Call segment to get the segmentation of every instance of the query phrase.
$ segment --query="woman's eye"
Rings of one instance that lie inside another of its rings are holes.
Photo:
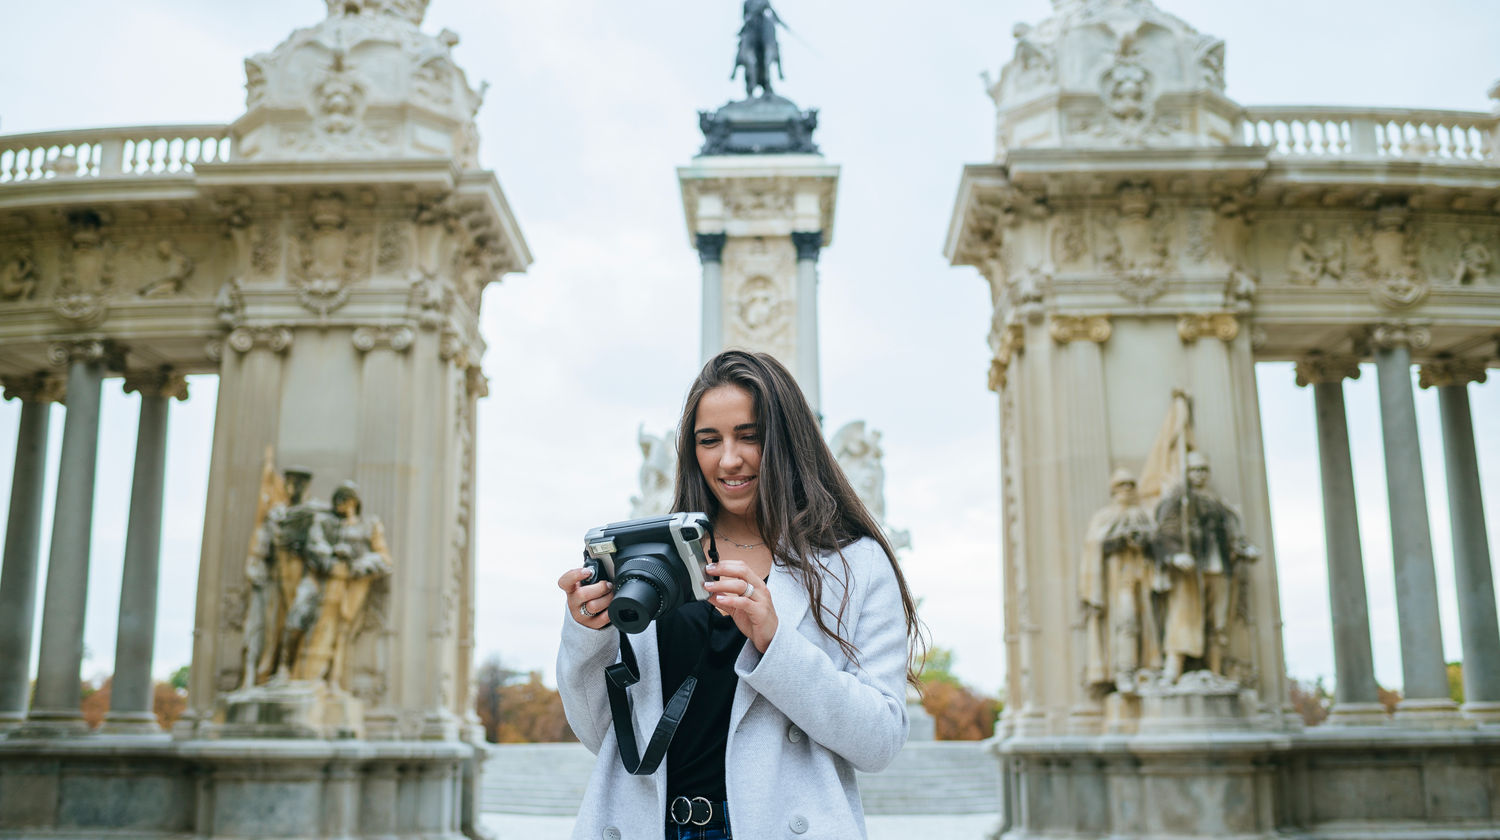
[[[717,439],[710,438],[698,439],[697,446],[704,447],[711,446],[719,442]]]

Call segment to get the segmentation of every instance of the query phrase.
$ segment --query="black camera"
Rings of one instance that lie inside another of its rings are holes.
[[[711,521],[704,513],[677,513],[671,515],[624,521],[592,529],[585,536],[584,565],[593,572],[584,585],[604,580],[613,581],[615,594],[608,609],[612,624],[627,633],[639,633],[660,616],[684,603],[707,600],[710,595],[703,585],[707,580],[718,579],[705,573],[704,566],[711,560],[717,560],[717,553],[713,546]]]

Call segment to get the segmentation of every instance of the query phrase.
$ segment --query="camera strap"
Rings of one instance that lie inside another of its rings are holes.
[[[655,772],[666,754],[669,745],[684,716],[697,683],[696,672],[704,657],[701,651],[697,663],[668,702],[647,746],[644,756],[639,754],[631,709],[626,689],[639,682],[639,668],[627,635],[622,630],[620,634],[621,662],[606,667],[606,683],[620,756],[625,769],[632,775],[649,775]]]

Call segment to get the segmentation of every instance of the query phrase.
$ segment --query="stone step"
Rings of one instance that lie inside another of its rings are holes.
[[[857,774],[866,812],[871,815],[988,815],[998,811],[999,765],[984,743],[926,741],[909,743],[886,770],[877,774]],[[510,744],[489,746],[491,757],[485,769],[480,809],[486,813],[538,816],[572,816],[582,800],[595,757],[579,744],[568,744]]]

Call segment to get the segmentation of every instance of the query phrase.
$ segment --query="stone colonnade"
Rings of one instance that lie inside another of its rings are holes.
[[[80,733],[86,730],[79,704],[102,384],[107,368],[123,367],[123,355],[109,342],[91,340],[55,345],[51,361],[67,369],[66,379],[45,372],[5,381],[6,397],[22,400],[8,531],[0,574],[0,729],[31,735]],[[112,697],[105,728],[114,731],[158,732],[152,705],[152,670],[169,398],[187,399],[185,379],[168,368],[127,374],[124,389],[142,396],[125,554]],[[40,647],[34,696],[30,697],[30,669],[50,403],[61,400],[67,405],[42,616]]]
[[[1404,696],[1397,715],[1410,720],[1453,718],[1457,710],[1450,697],[1442,645],[1435,572],[1411,374],[1412,350],[1423,350],[1431,340],[1423,327],[1379,326],[1370,333],[1376,371],[1390,517]],[[1373,671],[1369,620],[1342,382],[1359,376],[1359,356],[1314,354],[1296,364],[1297,383],[1313,387],[1321,472],[1336,675],[1335,703],[1329,720],[1338,723],[1368,723],[1383,718]],[[1465,689],[1463,715],[1482,722],[1500,722],[1500,636],[1467,385],[1486,380],[1482,363],[1439,358],[1420,365],[1420,386],[1438,389],[1460,619]]]

